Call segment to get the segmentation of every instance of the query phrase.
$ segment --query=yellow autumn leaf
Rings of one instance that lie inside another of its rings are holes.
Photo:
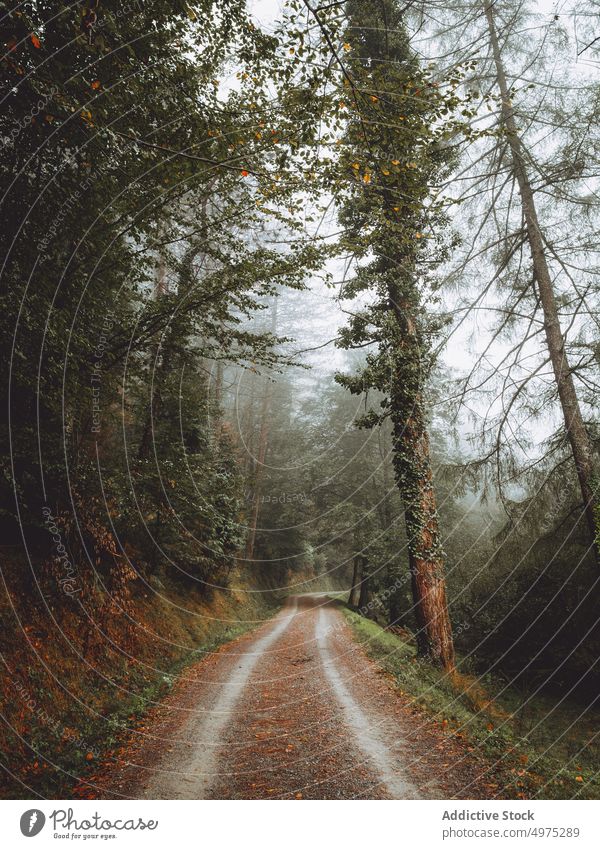
[[[359,170],[360,168],[360,164],[355,162],[356,163],[352,163],[351,167],[356,170]]]
[[[363,182],[368,184],[371,180],[371,176],[369,173],[365,173],[363,176]]]
[[[347,52],[351,50],[351,46],[349,43],[345,42],[343,45],[343,49]]]
[[[392,160],[392,165],[397,166],[400,164],[399,160]]]

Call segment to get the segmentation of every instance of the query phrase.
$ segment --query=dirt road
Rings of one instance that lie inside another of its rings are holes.
[[[323,596],[293,597],[278,615],[249,635],[233,641],[191,668],[166,700],[150,716],[142,731],[101,783],[98,795],[105,797],[197,799],[264,798],[370,799],[409,798],[478,798],[477,774],[484,768],[465,744],[443,734],[438,725],[429,720],[394,689],[390,681],[354,641],[340,611]]]

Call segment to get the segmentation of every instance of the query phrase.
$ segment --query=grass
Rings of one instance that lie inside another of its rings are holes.
[[[597,743],[598,715],[577,704],[538,695],[529,697],[506,685],[503,679],[490,676],[476,677],[464,672],[465,662],[459,657],[457,662],[458,672],[451,677],[416,657],[416,649],[410,642],[352,611],[338,600],[341,609],[352,628],[355,638],[378,664],[391,675],[398,690],[439,724],[442,731],[455,735],[480,751],[491,763],[495,778],[504,789],[504,795],[513,798],[600,798],[600,786]]]

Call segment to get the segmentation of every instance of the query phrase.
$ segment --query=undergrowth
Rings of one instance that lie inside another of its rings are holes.
[[[467,745],[476,747],[490,761],[490,771],[503,788],[502,795],[514,798],[600,798],[600,779],[598,775],[597,713],[580,704],[517,691],[502,678],[489,675],[477,677],[469,673],[467,664],[463,658],[457,658],[457,673],[450,676],[417,658],[415,646],[408,640],[359,615],[337,600],[353,631],[356,639],[376,662],[392,676],[398,690],[439,724],[442,731],[464,740]]]
[[[131,729],[138,729],[148,709],[164,698],[184,668],[273,615],[281,600],[277,594],[239,591],[215,593],[210,601],[194,590],[174,584],[165,588],[160,599],[142,590],[135,594],[131,613],[136,628],[127,627],[117,616],[110,637],[97,651],[86,650],[80,613],[66,606],[32,609],[25,591],[0,600],[0,617],[7,625],[0,648],[3,672],[0,694],[1,717],[0,738],[1,761],[0,798],[71,798]],[[19,628],[19,640],[9,639]]]

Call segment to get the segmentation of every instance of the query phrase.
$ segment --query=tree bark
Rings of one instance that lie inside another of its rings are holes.
[[[448,611],[444,570],[444,557],[440,542],[439,527],[430,458],[428,435],[421,410],[417,408],[412,410],[407,418],[397,411],[394,415],[394,439],[398,449],[398,471],[401,482],[408,542],[411,585],[417,630],[416,636],[418,653],[447,670],[454,670],[455,658],[451,625]]]
[[[219,360],[216,365],[216,371],[214,389],[214,404],[215,408],[214,417],[214,428],[217,439],[220,439],[223,427],[223,363]]]
[[[360,590],[358,604],[358,608],[360,613],[365,617],[368,610],[370,599],[370,575],[367,558],[363,555],[358,555],[360,563]]]
[[[161,405],[162,361],[164,350],[161,355],[161,345],[160,334],[156,334],[151,349],[151,357],[150,362],[154,367],[152,375],[148,405],[138,451],[138,459],[143,460],[149,459],[153,442],[154,423],[158,420]],[[153,296],[156,301],[167,292],[166,273],[166,265],[163,257],[159,256],[155,272]]]
[[[531,183],[525,161],[525,149],[519,134],[511,101],[507,79],[499,45],[492,4],[487,1],[484,6],[502,103],[502,116],[512,157],[513,172],[520,190],[522,208],[532,260],[534,275],[543,312],[546,341],[557,387],[566,430],[575,464],[584,507],[584,513],[592,540],[596,562],[600,566],[600,553],[596,544],[595,497],[592,484],[593,466],[592,444],[583,419],[561,328],[555,292],[546,256],[544,239],[539,222]]]
[[[390,625],[396,625],[402,617],[404,612],[403,597],[403,583],[402,578],[403,574],[397,562],[390,561],[387,570],[388,616]],[[390,475],[388,443],[387,422],[379,430],[379,450],[383,473],[383,487],[385,495],[383,500],[382,519],[383,526],[387,532],[391,529],[392,517],[389,495],[391,483]]]
[[[353,558],[353,571],[352,584],[348,602],[348,605],[353,608],[357,608],[359,604],[361,576],[361,562],[359,554],[355,554]]]
[[[252,510],[250,517],[245,553],[245,559],[251,560],[253,556],[260,509],[260,500],[261,484],[268,443],[269,423],[272,395],[272,383],[266,375],[264,381],[264,390],[261,409],[260,428],[257,455],[254,474]],[[275,335],[277,326],[277,297],[274,298],[271,320],[271,333]]]
[[[403,499],[414,611],[417,628],[416,634],[418,654],[451,672],[456,667],[451,625],[447,603],[444,564],[430,456],[430,447],[422,394],[423,367],[418,327],[408,299],[401,296],[397,287],[389,285],[390,304],[399,332],[394,344],[391,381],[390,406],[393,429],[393,461],[397,484]]]

